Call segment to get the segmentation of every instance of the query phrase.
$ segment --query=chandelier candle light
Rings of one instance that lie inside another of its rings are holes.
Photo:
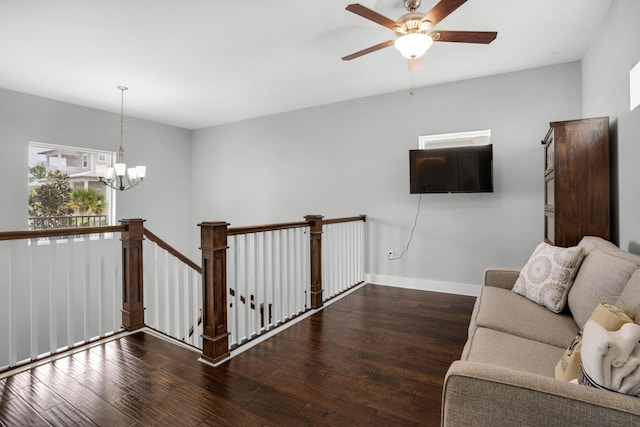
[[[117,89],[121,91],[120,133],[120,145],[116,157],[116,162],[114,167],[108,167],[104,165],[96,165],[96,175],[100,181],[109,187],[122,191],[130,189],[143,181],[146,173],[146,166],[138,166],[131,168],[127,168],[124,157],[123,140],[123,109],[124,91],[129,89],[124,86],[117,86]]]

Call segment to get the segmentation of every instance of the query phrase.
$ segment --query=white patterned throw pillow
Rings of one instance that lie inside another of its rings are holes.
[[[584,249],[580,246],[566,248],[553,246],[543,242],[537,246],[526,264],[522,269],[512,290],[517,293],[543,306],[556,313],[561,312],[565,307],[567,296],[584,255]]]

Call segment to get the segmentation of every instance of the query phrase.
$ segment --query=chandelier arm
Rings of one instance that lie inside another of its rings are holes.
[[[129,189],[132,188],[136,186],[141,182],[143,181],[143,178],[138,179],[132,181],[134,182],[130,182],[130,185],[125,189]]]
[[[117,176],[113,176],[109,178],[101,178],[98,180],[110,188],[121,191],[124,191],[134,187],[144,180],[144,178],[140,178],[132,180],[127,177],[125,183],[125,177]]]

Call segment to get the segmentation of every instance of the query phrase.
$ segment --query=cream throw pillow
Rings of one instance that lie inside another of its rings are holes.
[[[567,296],[584,255],[584,249],[580,246],[566,248],[553,246],[543,242],[537,246],[526,264],[522,269],[512,290],[517,293],[543,306],[556,313],[561,312],[564,308],[567,300]]]

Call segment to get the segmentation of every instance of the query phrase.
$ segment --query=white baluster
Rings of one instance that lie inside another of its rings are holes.
[[[272,320],[269,314],[272,309],[273,295],[273,261],[274,263],[273,253],[271,249],[274,231],[270,231],[265,234],[263,244],[263,253],[265,254],[264,265],[264,325],[265,331],[271,329],[272,325]]]
[[[12,325],[12,287],[11,276],[12,278],[11,253],[10,242],[2,241],[0,244],[0,329],[0,342],[7,344],[0,346],[0,369],[10,365],[11,354],[14,349],[14,335]]]
[[[238,268],[236,255],[237,251],[237,236],[229,236],[228,241],[229,248],[227,251],[227,285],[228,311],[228,322],[229,320],[228,330],[231,334],[230,341],[230,345],[239,344],[238,313],[239,308],[238,306],[239,296],[238,289],[237,272]],[[230,289],[233,289],[234,295],[231,295]]]

